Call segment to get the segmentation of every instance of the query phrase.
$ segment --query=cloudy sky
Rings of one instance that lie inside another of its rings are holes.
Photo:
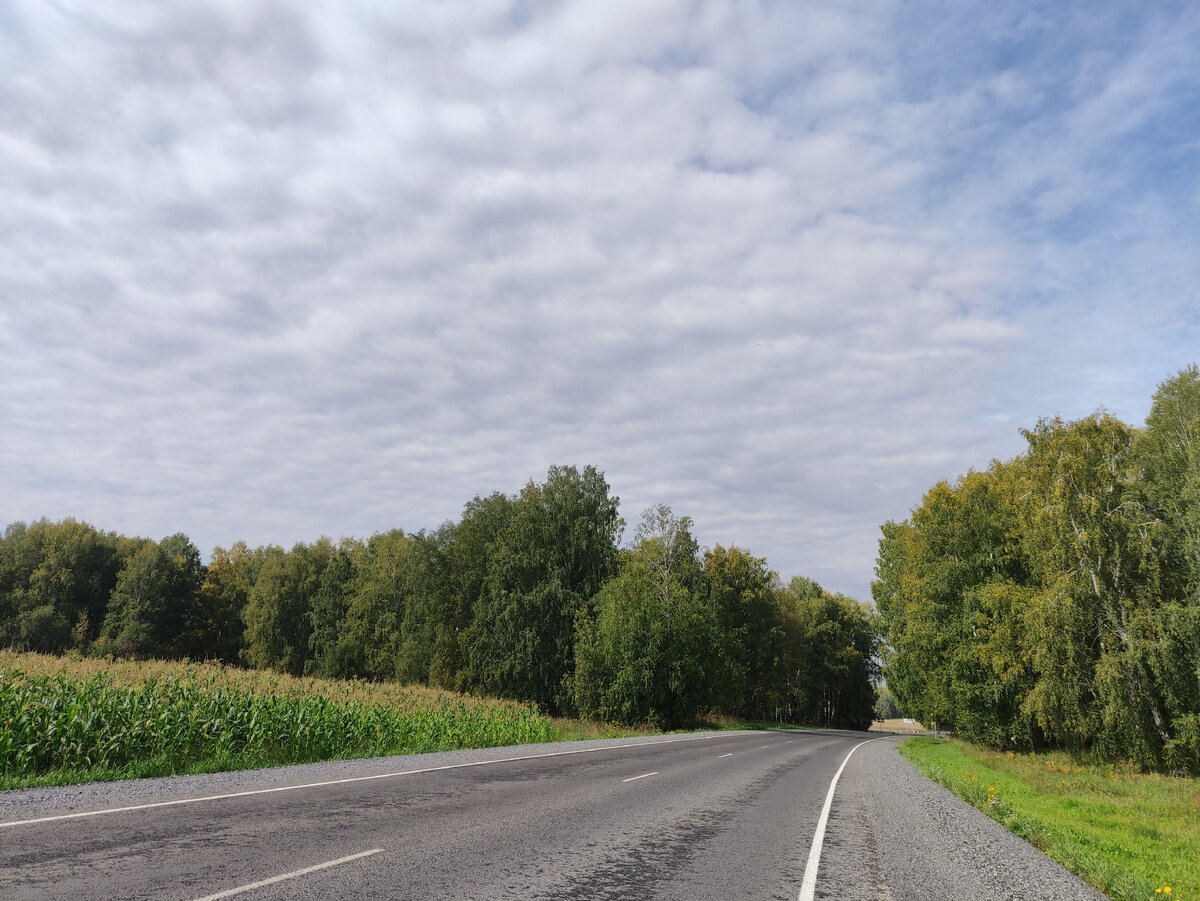
[[[186,532],[203,551],[241,539],[255,545],[439,526],[478,493],[513,492],[554,464],[594,464],[605,473],[631,527],[652,502],[693,517],[701,543],[747,546],[778,570],[866,599],[882,521],[905,517],[932,483],[1022,452],[1019,430],[1050,414],[1076,419],[1100,407],[1140,425],[1157,384],[1200,356],[1200,8],[1194,2],[770,2],[480,0],[462,3],[0,2],[0,523],[73,516],[131,536]]]

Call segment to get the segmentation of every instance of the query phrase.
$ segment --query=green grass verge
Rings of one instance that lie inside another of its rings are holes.
[[[647,726],[629,726],[563,717],[552,717],[555,733],[550,741],[576,741],[649,736],[663,734],[660,730]]]
[[[1200,779],[1137,773],[1119,767],[1082,765],[1063,754],[1020,755],[994,752],[951,739],[917,737],[904,742],[899,751],[925,774],[1030,842],[1093,885],[1119,901],[1147,901],[1169,897],[1178,901],[1200,901]]]

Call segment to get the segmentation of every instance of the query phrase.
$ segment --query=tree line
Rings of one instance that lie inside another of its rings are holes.
[[[597,469],[553,466],[543,482],[530,481],[520,492],[472,498],[458,522],[410,534],[398,529],[358,539],[250,548],[243,542],[214,549],[207,564],[185,534],[156,541],[107,533],[75,520],[11,524],[0,540],[0,645],[47,652],[213,660],[300,675],[403,681],[536,702],[544,711],[633,724],[684,725],[707,713],[865,729],[872,717],[879,644],[872,610],[800,576],[784,586],[763,559],[737,547],[699,548],[689,520],[660,505],[647,510],[629,547],[620,546],[625,525],[606,481]]]
[[[932,487],[907,521],[885,523],[872,590],[888,644],[885,678],[906,712],[997,748],[1064,748],[1147,767],[1200,771],[1200,372],[1194,364],[1160,384],[1144,427],[1135,429],[1102,410],[1075,422],[1047,418],[1023,433],[1029,445],[1022,456]]]

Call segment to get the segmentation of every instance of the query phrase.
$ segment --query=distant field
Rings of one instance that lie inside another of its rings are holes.
[[[419,687],[301,678],[207,664],[93,660],[0,651],[0,788],[213,771],[348,758],[552,741],[563,731],[528,705]]]
[[[868,731],[876,731],[909,734],[915,734],[925,732],[924,726],[919,723],[911,722],[907,722],[901,718],[894,718],[892,719],[887,719],[881,722],[877,721],[873,721]]]
[[[1200,779],[1140,773],[1118,767],[1083,765],[1060,753],[1030,755],[994,752],[951,739],[916,737],[902,744],[901,751],[921,771],[1029,841],[1062,864],[1118,901],[1170,898],[1174,901],[1200,901]]]
[[[185,678],[213,688],[220,687],[283,698],[321,697],[336,701],[356,700],[367,704],[385,704],[403,709],[426,709],[459,701],[479,707],[516,709],[529,709],[530,705],[518,702],[489,699],[484,700],[435,688],[354,680],[350,681],[291,676],[270,671],[250,670],[210,663],[198,664],[169,661],[113,660],[18,652],[0,649],[0,679],[14,672],[26,676],[63,676],[72,679],[87,679],[100,676],[114,686],[139,686],[154,680]]]

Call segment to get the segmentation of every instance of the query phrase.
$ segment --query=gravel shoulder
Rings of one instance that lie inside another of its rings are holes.
[[[920,901],[953,897],[1002,901],[1030,901],[1034,899],[1105,901],[1106,896],[949,791],[924,777],[896,749],[903,739],[896,736],[867,744],[855,754],[840,781],[831,814],[830,833],[843,836],[845,854],[831,857],[830,870],[823,868],[817,897],[859,897],[898,901]],[[844,892],[849,885],[858,883],[860,895]]]

